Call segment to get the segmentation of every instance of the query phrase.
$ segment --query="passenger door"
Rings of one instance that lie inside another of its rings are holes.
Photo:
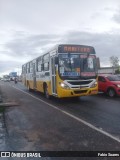
[[[56,69],[55,60],[55,56],[52,56],[51,59],[51,83],[52,93],[53,95],[57,95],[56,81]]]

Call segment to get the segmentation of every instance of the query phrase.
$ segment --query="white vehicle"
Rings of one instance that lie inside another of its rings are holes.
[[[6,82],[10,82],[10,79],[8,78],[4,78],[3,81]]]

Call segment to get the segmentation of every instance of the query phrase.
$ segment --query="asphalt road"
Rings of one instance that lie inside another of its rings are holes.
[[[7,149],[12,150],[22,150],[43,151],[120,151],[120,97],[114,98],[111,99],[102,94],[97,95],[93,96],[82,97],[78,99],[60,99],[52,98],[51,100],[47,100],[43,95],[37,92],[28,92],[26,88],[20,83],[16,84],[16,85],[12,82],[0,82],[0,85],[4,102],[14,102],[18,105],[6,108],[5,120],[7,132],[7,139],[6,141],[7,145]]]

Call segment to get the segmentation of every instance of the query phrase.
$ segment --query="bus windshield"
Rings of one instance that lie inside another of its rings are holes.
[[[70,53],[68,54],[60,54],[59,57],[59,73],[61,77],[72,78],[76,79],[77,77],[77,79],[81,77],[81,76],[86,77],[91,76],[95,76],[96,74],[95,75],[96,69],[96,59],[94,55],[92,56],[93,55],[86,56],[88,55],[73,53],[75,54]]]
[[[88,75],[93,74],[94,71],[94,74],[97,70],[97,65],[96,67],[97,63],[96,65],[96,59],[95,55],[87,55],[89,56],[85,55],[80,55],[81,63],[81,67],[80,65],[81,69],[81,72],[87,73],[91,73]]]

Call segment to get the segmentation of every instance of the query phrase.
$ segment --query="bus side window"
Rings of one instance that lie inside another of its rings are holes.
[[[44,63],[42,63],[41,66],[41,71],[44,71]]]
[[[49,70],[49,62],[45,62],[47,63],[44,63],[44,70],[47,71]]]

